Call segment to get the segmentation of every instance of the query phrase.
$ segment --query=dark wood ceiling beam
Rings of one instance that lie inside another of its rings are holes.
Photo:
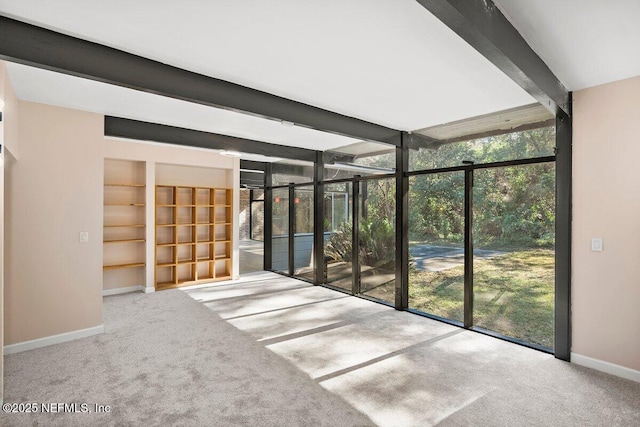
[[[264,174],[252,172],[240,171],[240,183],[243,184],[264,185]]]
[[[537,54],[532,49],[491,0],[415,0],[450,28],[555,115],[561,110],[570,115],[569,92]]]
[[[274,157],[311,161],[315,161],[315,151],[297,147],[285,146],[212,133],[121,118],[105,116],[105,136],[117,137],[137,140],[150,141],[186,146],[220,150],[228,150]]]
[[[254,170],[265,171],[265,162],[256,161],[248,160],[241,159],[240,163],[240,167],[241,169]]]
[[[236,84],[175,67],[105,46],[5,17],[0,16],[0,58],[5,60],[173,98],[249,114],[260,117],[290,122],[299,126],[369,141],[388,143],[397,146],[400,142],[400,132],[396,130]]]

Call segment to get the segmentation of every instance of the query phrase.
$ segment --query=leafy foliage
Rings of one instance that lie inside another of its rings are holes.
[[[548,247],[553,245],[555,210],[555,165],[550,163],[536,165],[518,166],[477,170],[474,175],[474,237],[476,244],[482,247]],[[441,243],[461,243],[464,230],[464,173],[460,171],[412,177],[410,187],[410,239]],[[485,163],[551,155],[554,147],[554,128],[543,128],[475,140],[443,145],[437,150],[420,150],[411,154],[411,167],[415,170],[430,169],[460,165],[463,160]]]
[[[372,267],[388,267],[394,263],[395,259],[395,233],[393,224],[387,219],[380,220],[362,219],[360,225],[360,235],[359,260],[361,264]],[[331,236],[325,248],[325,255],[333,259],[348,262],[352,261],[352,227],[350,223],[343,223]]]

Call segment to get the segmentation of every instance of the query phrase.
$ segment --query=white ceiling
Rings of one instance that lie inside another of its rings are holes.
[[[569,90],[574,91],[622,79],[640,75],[640,0],[537,0],[533,1],[513,0],[493,0],[536,53],[541,57],[558,78]]]
[[[184,0],[180,2],[159,2],[155,0],[92,2],[81,0],[0,0],[1,14],[180,67],[393,128],[412,131],[529,104],[533,99],[414,0],[327,0],[321,3],[296,0],[246,1],[228,0]],[[500,8],[570,91],[640,74],[640,24],[640,0],[619,0],[608,2],[597,0],[495,0]],[[12,64],[8,70],[17,95],[22,99],[276,143],[316,149],[330,149],[350,144],[355,140],[297,127],[289,128],[272,121]]]
[[[80,0],[39,1],[35,0],[0,0],[0,14],[100,43],[173,65],[400,130],[411,130],[532,103],[531,97],[414,0],[329,0],[321,2],[308,2],[296,0],[246,1],[235,0],[162,2],[155,0],[112,0],[108,2],[91,2]]]
[[[331,149],[358,142],[358,140],[296,126],[291,127],[283,126],[280,122],[179,100],[44,70],[17,64],[7,63],[9,76],[18,98],[28,101],[54,105],[138,120],[263,141],[282,145],[306,148],[315,150],[322,146]]]

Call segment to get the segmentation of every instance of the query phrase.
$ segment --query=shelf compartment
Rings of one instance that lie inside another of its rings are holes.
[[[205,262],[198,262],[196,268],[197,281],[206,280],[211,280],[215,278],[213,267],[213,263],[209,261]]]
[[[105,270],[120,269],[129,268],[133,268],[144,267],[146,263],[142,262],[140,263],[129,263],[125,264],[107,265],[103,266],[104,271]]]
[[[208,207],[203,207],[199,206],[195,208],[196,214],[196,223],[201,224],[205,223],[209,223],[213,221],[213,212],[212,208]]]
[[[176,264],[176,256],[175,258],[176,250],[175,245],[173,246],[160,246],[156,247],[156,265],[160,266],[171,265]]]
[[[191,205],[195,205],[195,188],[189,187],[176,187],[176,195],[175,204],[182,206]]]
[[[158,185],[156,188],[156,206],[172,205],[176,205],[175,191],[175,187],[169,186],[165,186]]]
[[[188,244],[186,245],[178,245],[176,248],[176,259],[178,263],[195,262],[196,258],[195,253],[195,244]]]
[[[195,243],[196,239],[196,233],[195,226],[183,224],[179,224],[176,228],[176,235],[178,244],[185,243]]]
[[[156,245],[176,245],[176,240],[175,227],[161,226],[156,226]]]
[[[156,207],[156,225],[173,225],[175,222],[175,210],[172,206],[171,208],[165,207]]]
[[[176,206],[177,213],[176,211],[175,221],[180,225],[190,225],[195,223],[195,208],[187,206]]]
[[[210,243],[198,243],[196,246],[196,258],[199,260],[209,260],[213,259],[213,245]]]
[[[228,189],[216,189],[212,192],[214,192],[213,196],[214,204],[217,205],[231,205],[232,203],[232,191]]]
[[[182,283],[192,282],[195,281],[195,263],[183,263],[185,264],[180,264],[176,267],[177,283],[181,284]]]
[[[215,278],[227,278],[231,277],[231,261],[227,259],[223,260],[217,260],[213,262],[213,266]]]
[[[213,250],[214,248],[213,253],[215,259],[222,259],[231,258],[232,249],[231,246],[230,242],[215,242]]]
[[[141,227],[130,228],[124,227],[108,227],[103,230],[103,240],[105,243],[110,241],[133,240],[145,240],[145,228]]]
[[[212,204],[213,194],[214,189],[206,188],[196,188],[196,204],[200,206],[204,205],[208,205]]]
[[[163,265],[161,266],[156,266],[156,276],[155,274],[156,286],[157,288],[164,287],[176,284],[176,265]]]
[[[217,241],[223,241],[230,240],[231,238],[231,225],[227,223],[223,224],[216,224],[214,227],[214,239]]]
[[[172,262],[167,262],[165,263],[158,263],[156,266],[160,268],[165,267],[172,267],[176,266],[176,264]]]
[[[144,206],[145,202],[145,195],[144,186],[137,187],[127,186],[105,186],[103,197],[103,202],[105,206],[121,206],[140,205]]]

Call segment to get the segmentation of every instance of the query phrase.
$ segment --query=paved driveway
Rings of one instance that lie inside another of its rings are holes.
[[[442,271],[459,266],[464,265],[464,249],[462,248],[435,246],[424,244],[418,244],[409,246],[409,251],[414,260],[416,269],[426,271]],[[473,256],[487,259],[504,254],[505,252],[482,250],[476,249]]]

